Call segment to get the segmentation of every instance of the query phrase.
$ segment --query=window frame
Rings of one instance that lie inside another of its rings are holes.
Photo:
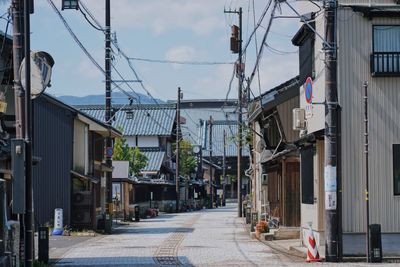
[[[400,186],[397,188],[396,185],[396,166],[398,166],[398,170],[400,171],[400,164],[395,164],[395,148],[397,145],[398,149],[397,154],[398,158],[398,162],[400,162],[400,144],[392,144],[392,161],[393,167],[392,165],[393,177],[393,192],[394,196],[400,196]],[[396,191],[396,187],[397,189]],[[399,179],[400,181],[400,178]]]
[[[389,70],[377,72],[378,67],[376,67],[375,61],[375,57],[377,53],[393,53],[393,55],[399,54],[396,57],[398,62],[400,59],[400,47],[398,52],[376,52],[375,49],[375,27],[399,27],[400,29],[400,23],[398,24],[372,24],[371,31],[372,29],[372,36],[371,40],[372,46],[370,57],[370,72],[373,77],[393,77],[400,76],[400,63],[397,64],[397,71],[388,71]],[[396,67],[394,63],[392,67],[391,65],[392,70]],[[391,56],[393,58],[396,56]]]
[[[301,194],[301,199],[300,203],[302,204],[313,205],[315,204],[315,200],[314,179],[315,174],[314,171],[314,157],[316,154],[316,147],[314,146],[309,146],[301,149],[300,154],[301,161],[300,164],[300,172]],[[304,173],[306,172],[304,169],[305,165],[309,165],[306,167],[311,167],[311,169],[307,168],[308,172],[310,176],[304,177]],[[310,161],[306,163],[304,160],[305,155],[309,157]],[[305,186],[309,187],[306,192],[305,187]]]

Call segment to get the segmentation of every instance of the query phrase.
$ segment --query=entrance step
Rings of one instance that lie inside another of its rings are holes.
[[[300,237],[300,228],[298,227],[281,227],[279,228],[273,232],[273,236],[274,240],[278,240],[295,239],[299,239]]]

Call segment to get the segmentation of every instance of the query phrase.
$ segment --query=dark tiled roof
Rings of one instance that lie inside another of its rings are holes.
[[[123,128],[123,135],[128,136],[133,136],[137,135],[144,136],[168,136],[172,135],[174,122],[176,117],[176,112],[175,105],[167,104],[150,105],[145,104],[123,107],[119,105],[112,106],[116,113],[112,124],[114,128]],[[84,105],[82,106],[74,106],[79,110],[99,120],[104,121],[104,106],[98,105]],[[127,112],[132,112],[132,119],[127,119]]]
[[[163,162],[164,156],[165,156],[165,152],[163,151],[142,151],[143,155],[144,153],[148,159],[148,161],[147,166],[141,170],[145,172],[148,171],[159,171]]]

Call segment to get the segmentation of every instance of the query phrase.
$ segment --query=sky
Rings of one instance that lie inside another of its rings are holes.
[[[111,31],[116,33],[116,40],[119,46],[129,57],[159,60],[221,62],[231,63],[237,60],[237,54],[230,53],[229,42],[231,25],[238,24],[238,14],[224,14],[224,10],[243,8],[243,39],[245,44],[269,0],[111,0]],[[56,96],[68,95],[81,96],[105,93],[104,76],[92,63],[75,42],[51,7],[48,0],[35,0],[35,13],[31,15],[31,49],[47,51],[56,60],[52,73],[52,86],[46,92]],[[165,100],[176,98],[178,86],[182,88],[184,99],[237,98],[237,78],[233,82],[229,92],[229,84],[233,71],[233,64],[217,65],[185,65],[154,63],[132,60],[132,64],[146,88],[154,98]],[[298,48],[291,44],[291,39],[300,27],[299,18],[274,18],[266,43],[276,51],[265,48],[260,63],[260,84],[256,76],[251,86],[254,97],[273,88],[298,74]],[[85,19],[81,12],[76,10],[65,10],[61,13],[81,42],[98,63],[104,68],[104,34],[91,26]],[[105,0],[80,0],[87,7],[100,23],[104,26]],[[115,49],[113,64],[126,80],[136,79],[123,56]],[[257,58],[254,37],[245,54],[246,77],[250,76]],[[123,83],[120,87],[129,92],[147,93],[138,83],[130,83],[130,88]],[[269,11],[257,33],[258,46],[264,34],[270,15]],[[0,13],[5,14],[9,6],[10,0],[1,0],[0,5]],[[278,12],[274,15],[295,16],[292,11],[282,4],[282,15]],[[0,30],[5,31],[7,22],[3,19],[0,25]],[[57,8],[61,10],[61,0],[52,0]],[[300,6],[292,0],[291,4],[300,10]],[[121,80],[113,71],[113,79]],[[9,26],[8,34],[13,27]]]

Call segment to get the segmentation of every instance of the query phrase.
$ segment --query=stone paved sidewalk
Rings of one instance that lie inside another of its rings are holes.
[[[107,235],[91,238],[69,248],[61,257],[55,266],[87,266],[108,267],[113,266],[117,267],[138,266],[310,266],[303,259],[291,256],[250,237],[243,224],[243,218],[237,218],[236,204],[228,204],[227,207],[221,207],[211,210],[204,210],[197,212],[174,214],[163,214],[158,217],[118,227],[113,235]],[[317,263],[313,265],[335,266],[339,265],[346,266],[366,266],[366,263],[350,263],[338,264]],[[52,256],[56,253],[58,249],[52,249]],[[380,264],[384,266],[389,264]]]

